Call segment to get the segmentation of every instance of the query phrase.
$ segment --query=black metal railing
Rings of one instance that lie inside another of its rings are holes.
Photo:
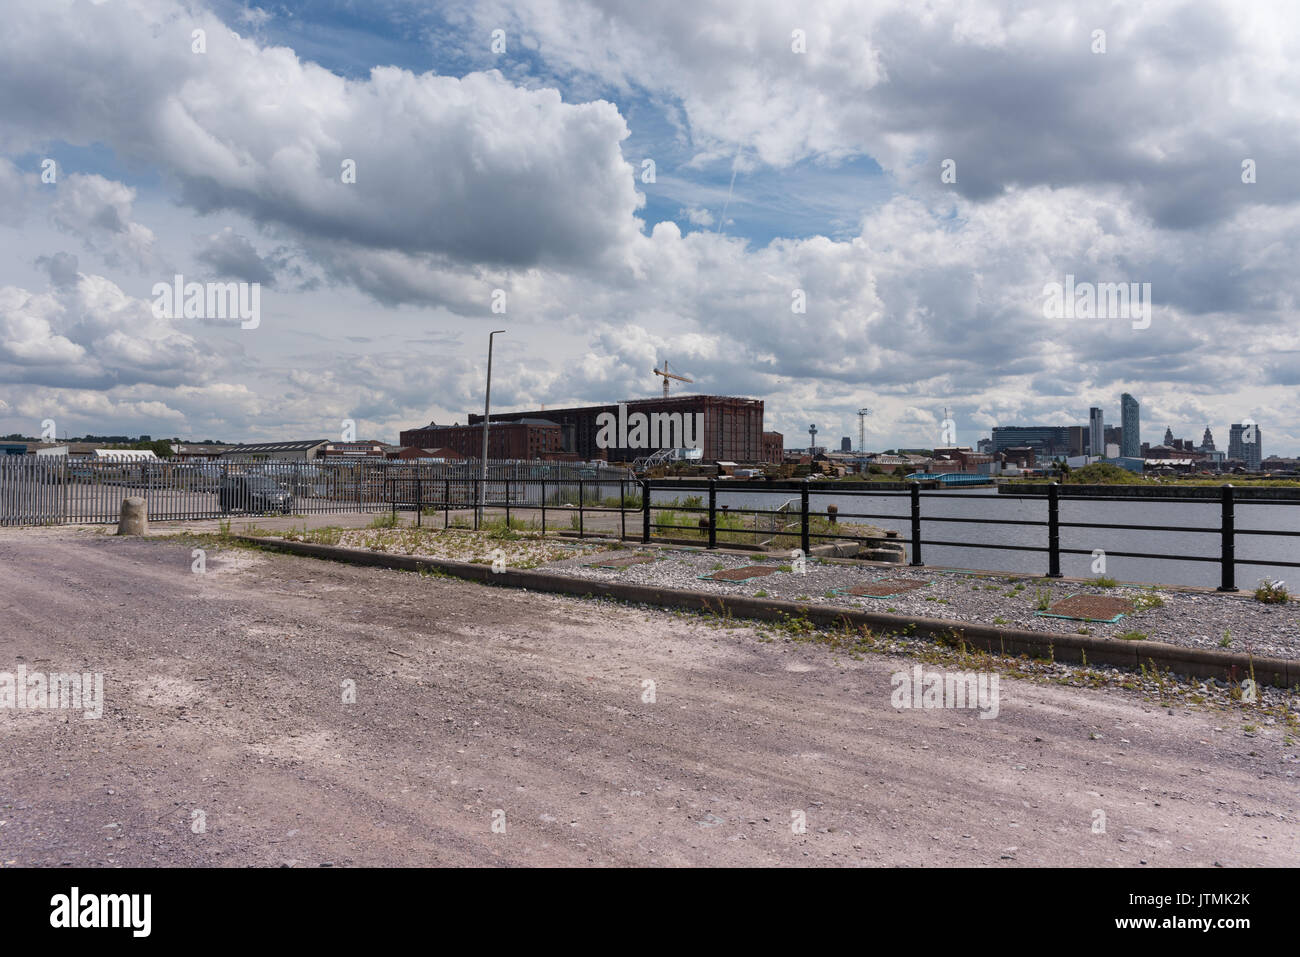
[[[799,494],[798,530],[774,529],[761,533],[771,538],[798,539],[798,547],[808,555],[813,539],[860,541],[861,535],[837,533],[829,523],[849,519],[887,520],[908,525],[911,566],[922,567],[924,546],[1044,553],[1046,557],[1045,577],[1062,578],[1061,555],[1096,555],[1098,550],[1066,547],[1061,542],[1062,528],[1114,531],[1171,532],[1218,536],[1217,555],[1104,549],[1108,557],[1214,563],[1220,565],[1219,591],[1236,591],[1236,571],[1239,566],[1300,568],[1300,562],[1278,558],[1243,558],[1236,555],[1237,538],[1245,536],[1300,538],[1300,531],[1281,529],[1238,529],[1235,510],[1240,506],[1277,505],[1300,506],[1300,498],[1263,497],[1267,492],[1239,499],[1233,486],[1227,484],[1199,497],[1117,493],[1071,497],[1053,482],[1046,491],[1046,519],[1021,519],[923,514],[922,501],[949,499],[973,500],[970,492],[925,491],[915,482],[906,490],[878,490],[865,483],[855,486],[840,482],[721,483],[727,492],[764,493],[785,496],[796,489]],[[652,521],[652,509],[701,514],[708,548],[717,548],[718,527],[717,480],[699,481],[642,481],[642,543],[654,542],[657,532],[690,534],[696,531],[688,526]],[[1108,522],[1062,521],[1061,504],[1063,499],[1075,502],[1106,502],[1180,504],[1220,504],[1220,523],[1216,526],[1167,525]],[[1046,544],[1018,544],[925,537],[924,525],[956,524],[1035,527],[1047,529]],[[866,499],[907,498],[910,506],[906,515],[868,511],[813,510],[809,505],[812,494]],[[653,503],[653,492],[707,492],[707,505],[688,505],[676,501]],[[1043,501],[1043,494],[1004,492],[996,500]],[[731,515],[770,515],[772,510],[722,506]],[[828,523],[813,532],[811,526],[814,518],[825,518]]]
[[[1003,487],[994,499],[973,491],[929,490],[914,482],[882,489],[878,484],[800,481],[636,480],[628,471],[601,464],[489,462],[486,482],[477,463],[429,463],[376,460],[253,462],[97,461],[59,457],[15,457],[0,460],[0,525],[25,525],[115,522],[124,496],[145,496],[151,521],[190,520],[272,512],[299,514],[389,510],[416,512],[416,524],[441,516],[443,526],[479,528],[495,514],[532,528],[628,538],[628,514],[641,516],[640,541],[695,541],[710,549],[727,544],[794,542],[808,555],[813,541],[861,541],[861,534],[842,534],[838,522],[857,519],[894,522],[910,546],[910,565],[921,567],[926,548],[939,547],[1043,554],[1046,577],[1062,577],[1062,556],[1095,555],[1098,550],[1070,547],[1062,543],[1062,530],[1166,532],[1216,536],[1218,544],[1192,553],[1105,549],[1108,557],[1218,564],[1220,590],[1234,591],[1238,568],[1300,568],[1300,554],[1288,551],[1285,558],[1237,554],[1239,538],[1300,538],[1300,529],[1239,527],[1236,511],[1263,505],[1300,505],[1289,489],[1219,487],[1204,489],[1115,488],[1025,487],[1024,491]],[[1218,524],[1198,526],[1062,519],[1062,503],[1220,504]],[[942,499],[1046,502],[1045,517],[1017,518],[940,514],[928,506]],[[1046,530],[1045,543],[935,538],[937,526],[983,525]],[[779,497],[777,509],[719,504],[719,492]],[[812,507],[812,496],[848,498],[855,511]],[[693,526],[664,520],[667,511],[699,516]],[[899,512],[882,512],[872,505],[903,498]],[[698,502],[676,500],[685,492]]]
[[[393,512],[414,511],[416,526],[422,526],[424,517],[441,515],[444,529],[456,525],[476,530],[490,523],[492,513],[503,517],[504,527],[548,531],[573,531],[581,538],[591,534],[627,536],[627,513],[637,513],[642,503],[634,493],[639,484],[626,472],[611,469],[606,475],[589,478],[488,478],[486,482],[476,477],[453,482],[427,479],[420,475],[392,475],[385,481],[388,506]],[[568,516],[567,527],[547,519],[557,512]]]
[[[104,524],[118,521],[123,498],[143,497],[151,521],[203,520],[242,515],[377,512],[392,506],[394,489],[411,480],[442,484],[444,502],[473,504],[482,485],[481,463],[404,461],[369,458],[299,461],[206,461],[81,459],[50,455],[0,457],[0,525]],[[504,486],[506,496],[520,481],[544,480],[562,489],[581,482],[614,482],[631,478],[629,472],[601,464],[551,463],[488,460],[486,489],[492,497]]]

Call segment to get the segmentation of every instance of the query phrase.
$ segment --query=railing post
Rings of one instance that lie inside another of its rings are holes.
[[[511,491],[511,477],[506,475],[505,482],[505,506],[506,526],[507,532],[510,527],[510,513]]]
[[[627,503],[626,486],[626,479],[620,479],[619,488],[620,486],[620,541],[626,539],[626,507]]]
[[[450,493],[450,474],[445,478],[444,499],[444,529],[449,528]]]
[[[479,528],[479,517],[482,509],[479,488],[480,479],[476,478],[471,478],[474,506],[474,523],[473,528],[476,532]]]
[[[1048,488],[1048,533],[1049,567],[1047,578],[1061,578],[1060,561],[1059,516],[1059,490],[1058,483],[1052,481]]]
[[[641,484],[643,501],[642,504],[642,516],[643,520],[642,537],[642,543],[647,545],[650,541],[651,528],[650,491],[650,482],[647,480],[642,480]]]
[[[422,477],[417,472],[416,485],[416,495],[417,527],[422,527],[423,498],[422,493]]]
[[[1218,591],[1236,591],[1235,580],[1235,529],[1234,492],[1232,484],[1225,484],[1221,489],[1221,584]]]
[[[585,487],[583,479],[579,478],[578,482],[579,498],[579,539],[583,538],[585,533],[584,526],[584,491]]]
[[[921,507],[919,482],[913,480],[910,491],[911,499],[911,525],[912,557],[911,566],[924,566],[921,555]]]
[[[716,479],[710,478],[708,482],[708,548],[712,549],[716,548]]]
[[[546,529],[546,487],[545,478],[540,479],[541,503],[541,525],[542,533],[544,536]]]
[[[804,479],[801,489],[800,503],[801,513],[801,549],[804,555],[808,556],[810,552],[810,531],[809,498],[808,480]]]

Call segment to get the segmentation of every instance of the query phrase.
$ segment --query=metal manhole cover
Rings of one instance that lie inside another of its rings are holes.
[[[705,580],[728,581],[743,581],[753,578],[762,577],[776,573],[781,570],[777,567],[753,565],[734,569],[724,569],[699,577]]]
[[[922,588],[930,584],[929,581],[914,579],[885,579],[848,589],[841,589],[838,593],[860,597],[891,597]]]
[[[1036,612],[1041,616],[1098,622],[1114,622],[1134,611],[1134,606],[1129,600],[1107,596],[1077,594],[1071,595],[1052,604],[1046,612]]]

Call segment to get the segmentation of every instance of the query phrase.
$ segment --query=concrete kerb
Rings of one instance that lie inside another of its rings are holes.
[[[234,536],[235,540],[288,553],[366,566],[413,571],[433,571],[473,582],[579,596],[592,596],[670,608],[705,611],[764,621],[801,617],[818,626],[866,626],[874,630],[935,639],[950,644],[960,641],[994,654],[1022,655],[1065,661],[1114,666],[1136,671],[1144,664],[1189,677],[1240,681],[1253,676],[1257,682],[1286,689],[1300,683],[1300,661],[1178,646],[1145,640],[1129,641],[1072,634],[1051,634],[1001,626],[837,608],[772,599],[663,588],[620,582],[600,582],[540,571],[508,569],[498,573],[486,565],[252,536]]]

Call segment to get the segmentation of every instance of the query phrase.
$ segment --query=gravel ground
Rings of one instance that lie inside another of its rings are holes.
[[[508,539],[458,530],[429,530],[407,527],[387,528],[340,529],[276,530],[270,534],[290,540],[330,545],[480,564],[491,564],[499,559],[512,568],[532,568],[578,556],[587,556],[602,550],[607,546],[592,541],[566,542],[530,533],[516,533]],[[268,530],[254,530],[247,534],[266,534]]]
[[[1112,637],[1137,632],[1152,640],[1205,649],[1221,648],[1283,658],[1300,658],[1300,603],[1266,605],[1249,596],[1123,586],[1104,588],[1087,584],[1021,576],[992,576],[918,568],[842,564],[808,560],[805,574],[786,571],[740,583],[702,580],[716,568],[737,568],[751,564],[781,565],[781,560],[688,550],[646,549],[660,560],[619,570],[589,568],[592,557],[570,558],[544,566],[546,570],[587,578],[749,596],[764,594],[771,598],[960,621],[1010,625],[1038,631]],[[1073,594],[1099,595],[1164,603],[1128,614],[1115,623],[1088,622],[1035,615],[1039,597],[1045,593],[1052,602]],[[828,593],[887,578],[922,579],[930,583],[923,588],[885,599]],[[1231,644],[1222,644],[1226,632]]]
[[[0,530],[0,669],[104,672],[104,717],[88,721],[62,711],[0,710],[0,866],[696,865],[1090,866],[1291,866],[1300,856],[1293,721],[1278,707],[1198,704],[1144,679],[1076,670],[1043,665],[1076,686],[1005,674],[996,720],[965,709],[898,709],[891,702],[892,675],[918,665],[988,669],[994,662],[940,662],[938,645],[818,638],[628,606],[208,544],[206,573],[194,573],[191,540],[117,538],[62,530]],[[341,702],[343,680],[355,684],[355,701]]]

